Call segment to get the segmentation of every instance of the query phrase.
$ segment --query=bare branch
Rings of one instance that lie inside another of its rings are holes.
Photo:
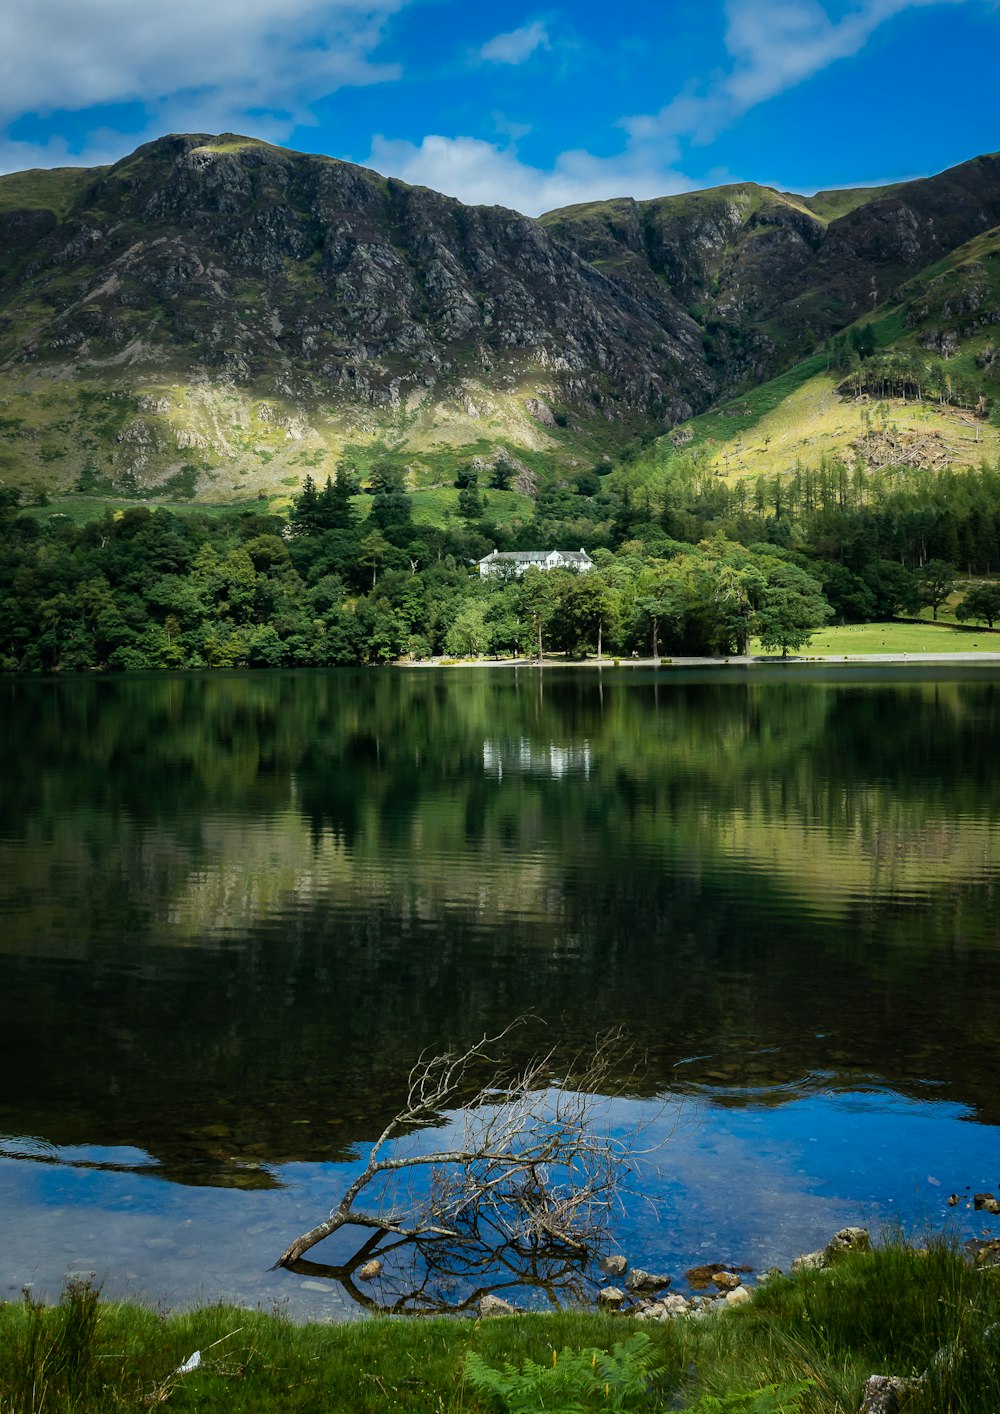
[[[598,1120],[617,1091],[611,1077],[628,1051],[620,1031],[602,1038],[555,1082],[553,1050],[536,1057],[511,1076],[504,1071],[495,1050],[525,1017],[495,1035],[484,1037],[462,1053],[422,1054],[409,1073],[406,1101],[373,1144],[364,1170],[354,1178],[326,1219],[291,1242],[276,1265],[290,1267],[300,1262],[306,1252],[344,1226],[354,1226],[403,1239],[438,1238],[527,1251],[556,1250],[584,1253],[604,1237],[622,1183],[631,1174],[634,1136],[623,1140],[602,1132]],[[462,1110],[460,1142],[432,1153],[400,1152],[399,1142],[414,1130],[441,1121],[484,1066],[491,1070],[490,1084],[481,1085]],[[426,1192],[419,1198],[411,1192],[400,1202],[399,1182],[415,1171],[424,1171]]]

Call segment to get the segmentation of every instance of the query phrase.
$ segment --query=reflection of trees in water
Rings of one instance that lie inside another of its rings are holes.
[[[180,1177],[233,1174],[231,1163],[343,1157],[391,1111],[410,1057],[425,1044],[460,1043],[533,1007],[578,1042],[613,1020],[625,1021],[651,1053],[650,1088],[671,1084],[684,1057],[707,1058],[682,1073],[696,1083],[774,1085],[812,1068],[875,1072],[904,1089],[930,1075],[992,1116],[1000,964],[992,935],[997,867],[986,822],[998,815],[993,760],[1000,701],[995,685],[975,678],[898,686],[673,678],[487,672],[286,674],[4,684],[0,854],[10,934],[53,950],[52,963],[11,955],[0,960],[0,1059],[24,1078],[0,1123],[67,1142],[102,1137],[149,1147]],[[260,822],[288,841],[289,886],[278,900],[231,912],[226,933],[179,938],[166,925],[196,882],[224,865],[266,883],[276,866],[245,851]],[[587,773],[484,772],[483,742],[524,739],[532,759],[587,741]],[[870,891],[869,865],[903,858],[924,871],[923,887],[905,896]],[[954,877],[942,883],[943,856],[956,861]]]
[[[556,1308],[593,1299],[596,1283],[588,1274],[588,1257],[570,1249],[541,1248],[506,1240],[497,1232],[495,1244],[426,1237],[387,1241],[376,1232],[345,1263],[326,1263],[300,1258],[287,1269],[299,1275],[336,1281],[349,1298],[367,1310],[384,1314],[455,1314],[476,1309],[485,1295],[510,1299],[526,1291],[545,1297],[548,1304]],[[383,1263],[383,1270],[370,1280],[358,1276],[368,1262],[376,1258]]]
[[[494,672],[441,675],[429,673],[309,673],[4,684],[7,731],[0,755],[5,787],[1,817],[15,827],[42,808],[73,804],[86,812],[125,811],[136,821],[160,820],[176,828],[195,811],[235,809],[241,813],[279,808],[293,797],[316,826],[363,800],[364,813],[349,817],[351,838],[361,822],[391,840],[403,838],[412,821],[444,793],[466,795],[482,788],[484,742],[517,741],[540,762],[551,752],[577,752],[585,741],[591,782],[605,818],[618,818],[613,787],[621,783],[627,807],[697,799],[719,812],[742,802],[750,785],[778,816],[819,805],[830,792],[859,781],[884,788],[926,815],[939,801],[983,803],[982,758],[996,729],[999,697],[993,683],[976,681],[877,686],[759,682],[750,674],[731,681],[643,680],[630,675]],[[531,799],[559,780],[540,772],[518,784]],[[854,821],[842,812],[830,821],[847,829]],[[545,802],[558,816],[558,789]]]

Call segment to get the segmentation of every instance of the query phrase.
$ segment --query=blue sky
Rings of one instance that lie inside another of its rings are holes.
[[[481,7],[461,0],[106,0],[7,0],[0,14],[0,170],[115,161],[142,142],[170,131],[247,133],[295,148],[345,158],[471,201],[508,205],[532,214],[575,202],[618,195],[649,197],[741,179],[802,191],[924,176],[999,146],[1000,0],[601,0],[554,3],[502,0]]]

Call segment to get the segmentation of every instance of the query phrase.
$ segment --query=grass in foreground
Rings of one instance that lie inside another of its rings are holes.
[[[0,1306],[0,1409],[11,1414],[91,1414],[149,1409],[164,1404],[205,1414],[275,1410],[312,1414],[397,1410],[432,1414],[555,1411],[686,1409],[704,1414],[793,1414],[855,1414],[865,1378],[875,1372],[907,1377],[928,1370],[927,1381],[905,1408],[911,1414],[992,1414],[1000,1404],[1000,1269],[976,1270],[945,1244],[921,1252],[901,1245],[847,1257],[835,1269],[773,1279],[743,1306],[694,1320],[638,1325],[623,1317],[576,1311],[479,1321],[453,1319],[401,1320],[370,1318],[347,1326],[294,1326],[280,1317],[218,1307],[168,1317],[134,1306],[101,1303],[88,1286],[70,1286],[59,1307],[46,1309],[27,1302]],[[202,1363],[188,1374],[176,1373],[197,1349]]]

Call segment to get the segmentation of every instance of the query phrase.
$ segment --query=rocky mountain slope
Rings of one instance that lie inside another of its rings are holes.
[[[708,361],[721,391],[730,393],[746,381],[771,377],[824,339],[893,297],[901,283],[1000,222],[1000,154],[978,158],[937,176],[893,187],[824,192],[808,198],[747,184],[643,202],[625,200],[568,208],[542,217],[543,226],[621,286],[643,292],[664,284],[705,331]]]
[[[450,481],[457,459],[507,448],[541,475],[584,465],[636,438],[663,432],[783,369],[935,264],[1000,223],[1000,156],[978,158],[940,176],[891,188],[795,196],[746,184],[641,203],[624,199],[551,213],[537,222],[502,208],[476,208],[339,161],[294,153],[242,137],[193,135],[158,139],[110,168],[29,172],[0,177],[0,479],[57,490],[96,489],[227,499],[290,488],[344,454],[363,472],[374,458],[395,459],[415,486]]]

